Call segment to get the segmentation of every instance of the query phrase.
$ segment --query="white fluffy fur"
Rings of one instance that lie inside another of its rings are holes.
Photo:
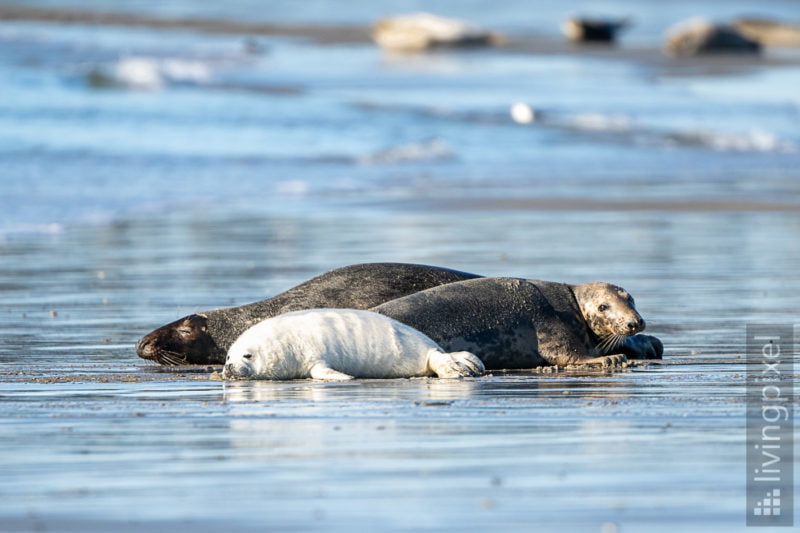
[[[306,378],[333,380],[344,380],[354,378],[395,378],[421,376],[458,377],[480,375],[485,370],[481,361],[474,355],[468,352],[445,353],[434,341],[420,332],[393,319],[373,312],[347,309],[314,309],[283,314],[264,320],[245,331],[230,348],[223,373],[224,379],[263,379],[284,380]]]

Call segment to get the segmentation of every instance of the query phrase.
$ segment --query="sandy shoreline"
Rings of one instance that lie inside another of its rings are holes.
[[[304,37],[312,39],[321,44],[333,44],[363,43],[370,41],[368,29],[364,27],[352,26],[297,25],[241,22],[232,20],[196,18],[167,18],[117,12],[91,11],[34,7],[0,5],[0,21],[22,21],[105,26],[123,26],[141,28],[171,30],[187,30],[219,34],[269,36]]]

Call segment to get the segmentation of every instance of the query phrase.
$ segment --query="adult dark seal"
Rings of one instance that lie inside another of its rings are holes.
[[[619,32],[629,26],[631,22],[628,18],[620,19],[600,18],[578,17],[570,17],[562,23],[561,29],[565,36],[571,41],[577,43],[587,43],[592,42],[611,43],[615,42]]]
[[[607,283],[595,282],[578,285],[513,278],[479,278],[444,285],[399,298],[370,309],[393,318],[422,332],[439,344],[446,351],[468,351],[478,356],[488,369],[521,369],[539,366],[581,364],[612,354],[623,354],[636,358],[661,358],[663,346],[657,338],[637,334],[645,328],[645,322],[636,310],[633,298],[621,288]]]
[[[441,285],[481,277],[474,274],[433,266],[398,263],[373,263],[353,265],[329,271],[273,297],[243,306],[217,309],[189,315],[161,327],[144,336],[135,346],[139,357],[166,365],[203,364],[224,364],[227,350],[242,333],[257,322],[287,312],[318,308],[344,308],[364,310],[394,299]]]

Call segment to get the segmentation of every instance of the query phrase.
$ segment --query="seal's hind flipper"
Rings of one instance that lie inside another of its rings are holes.
[[[485,367],[481,360],[473,354],[465,351],[448,353],[443,353],[436,350],[430,350],[428,357],[428,368],[440,378],[453,378],[479,376],[485,372]]]
[[[644,334],[638,334],[626,338],[620,350],[630,359],[663,359],[664,347],[662,341],[656,337]]]
[[[354,377],[337,371],[331,368],[326,363],[317,363],[310,369],[310,377],[314,379],[330,381],[345,381],[354,379]]]

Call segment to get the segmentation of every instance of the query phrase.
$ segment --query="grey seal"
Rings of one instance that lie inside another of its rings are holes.
[[[695,18],[679,23],[669,30],[664,43],[664,51],[669,55],[677,57],[688,57],[709,54],[757,54],[761,52],[761,45],[749,38],[733,26],[713,23],[701,18]]]
[[[780,21],[758,18],[751,18],[741,18],[733,21],[731,25],[748,38],[764,46],[777,47],[800,47],[800,25]]]
[[[396,52],[421,52],[437,48],[452,47],[492,46],[503,44],[506,39],[501,35],[486,31],[470,23],[455,19],[446,18],[427,13],[415,13],[417,14],[402,15],[381,19],[374,24],[372,31],[373,40],[383,49]]]
[[[223,363],[228,349],[241,334],[257,322],[287,312],[318,308],[335,308],[366,309],[397,298],[444,284],[480,277],[474,274],[433,266],[398,263],[371,263],[347,266],[329,271],[273,297],[239,307],[221,308],[188,315],[154,330],[140,339],[136,346],[138,356],[164,365],[205,364]]]
[[[622,353],[637,358],[661,358],[664,346],[654,337],[636,334],[645,329],[645,321],[635,309],[633,298],[622,288],[607,283],[597,282],[574,285],[545,281],[498,277],[474,279],[452,283],[418,292],[377,306],[371,310],[393,318],[426,334],[446,351],[468,351],[478,356],[488,369],[520,369],[541,366],[579,364],[607,355]]]

